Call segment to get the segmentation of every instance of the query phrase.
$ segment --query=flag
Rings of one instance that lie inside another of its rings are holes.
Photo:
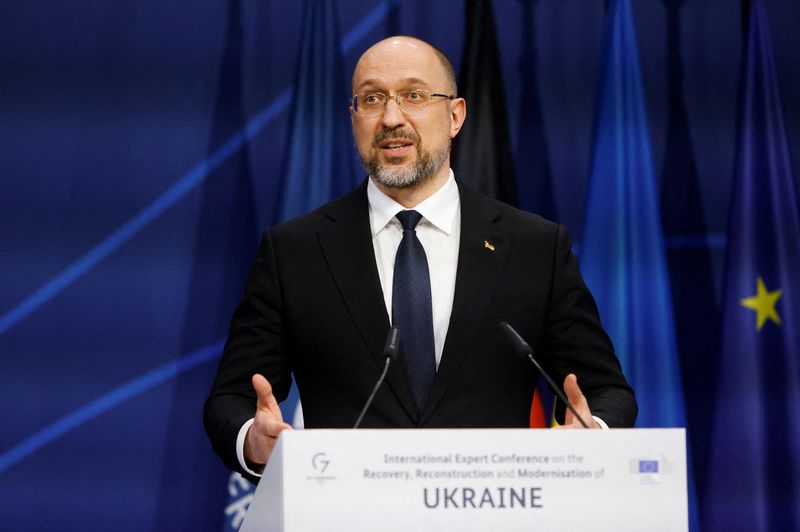
[[[352,190],[361,179],[357,167],[348,110],[349,86],[344,73],[335,3],[327,0],[304,0],[300,50],[294,86],[295,90],[290,116],[287,150],[279,177],[281,184],[280,198],[274,221],[278,223],[307,213],[327,202]],[[281,406],[286,420],[302,420],[302,411],[296,387],[292,386],[289,396]]]
[[[723,298],[719,370],[713,429],[708,494],[706,500],[708,529],[753,531],[800,530],[800,225],[795,177],[792,170],[766,10],[760,0],[751,1],[749,25],[742,63],[736,161],[731,204]]]
[[[519,207],[536,213],[550,220],[556,220],[556,208],[552,190],[552,178],[542,113],[536,77],[536,61],[535,16],[534,5],[537,0],[520,0],[522,9],[521,41],[522,47],[519,63],[519,70],[522,81],[517,142],[515,157]],[[531,409],[530,424],[531,428],[543,428],[551,425],[550,418],[555,397],[544,380],[540,380],[535,393]]]
[[[294,97],[290,114],[286,156],[278,177],[281,182],[280,195],[273,222],[281,222],[306,213],[355,187],[358,180],[354,163],[354,154],[347,110],[348,92],[341,59],[339,33],[334,3],[326,0],[306,0],[303,7],[300,51],[294,86]],[[253,487],[237,473],[232,473],[228,480],[229,501],[225,509],[225,524],[223,530],[237,530],[243,521],[253,495]],[[294,385],[289,395],[280,405],[285,420],[302,429],[302,412],[296,388]]]
[[[281,174],[282,186],[276,221],[283,221],[308,212],[328,201],[348,192],[357,185],[359,178],[356,169],[349,117],[347,113],[349,92],[343,69],[339,40],[339,34],[334,2],[323,0],[305,0],[300,51],[285,159]]]
[[[604,53],[596,115],[590,177],[581,255],[581,266],[586,283],[596,298],[602,322],[612,340],[626,376],[637,394],[639,412],[636,427],[686,427],[686,416],[675,330],[670,284],[659,205],[659,198],[652,157],[633,15],[629,0],[611,0],[606,17],[604,33]],[[689,484],[690,521],[695,521],[694,491],[690,465]]]
[[[611,0],[605,28],[605,53],[599,97],[581,256],[581,266],[587,284],[596,298],[602,321],[614,344],[626,375],[637,393],[639,412],[637,425],[644,427],[685,426],[685,412],[678,361],[670,289],[656,186],[633,20],[629,0]]]
[[[707,229],[684,96],[684,72],[681,54],[681,8],[686,0],[662,0],[667,10],[668,64],[668,111],[667,136],[662,173],[661,200],[661,213],[666,244],[678,349],[685,397],[712,398],[716,372],[716,358],[719,322],[719,310],[707,238]],[[693,464],[707,464],[710,450],[708,440],[713,412],[712,408],[693,408],[686,411],[689,434],[688,450]],[[695,467],[694,471],[698,494],[705,494],[706,474],[705,468]],[[697,502],[702,507],[702,498]]]
[[[536,73],[537,55],[535,32],[535,4],[537,0],[520,0],[522,7],[522,29],[520,37],[522,45],[519,63],[519,72],[522,79],[519,108],[519,122],[515,155],[519,207],[541,215],[550,220],[556,220],[556,208],[553,194],[552,175],[550,164]]]
[[[352,190],[361,178],[357,167],[347,104],[350,92],[344,73],[335,3],[327,0],[304,0],[300,51],[294,86],[295,90],[290,116],[287,150],[279,177],[281,184],[280,198],[274,221],[278,223],[307,213],[327,202]],[[300,426],[294,421],[294,427],[302,428],[302,409],[296,387],[292,386],[289,396],[281,405],[284,417],[288,420],[300,420]]]
[[[211,173],[201,186],[195,230],[195,243],[188,283],[181,347],[181,353],[189,353],[219,342],[226,336],[231,316],[240,296],[259,241],[248,149],[246,144]],[[199,529],[221,522],[223,502],[218,493],[207,487],[215,484],[222,485],[228,473],[210,449],[200,419],[204,401],[213,382],[216,364],[207,364],[175,378],[167,438],[164,445],[163,469],[154,529]],[[216,98],[207,153],[213,154],[245,125],[242,109],[242,50],[243,36],[240,0],[233,0],[227,4],[227,29],[219,70]]]
[[[462,60],[459,95],[467,100],[468,117],[454,144],[453,157],[453,167],[455,175],[469,185],[493,197],[512,205],[517,204],[514,164],[511,150],[501,65],[497,43],[491,0],[466,0],[466,22],[465,45]]]

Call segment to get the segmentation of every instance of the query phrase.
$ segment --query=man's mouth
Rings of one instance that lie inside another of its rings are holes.
[[[387,139],[379,142],[379,147],[386,155],[393,157],[402,156],[410,153],[413,146],[413,142],[407,139]]]

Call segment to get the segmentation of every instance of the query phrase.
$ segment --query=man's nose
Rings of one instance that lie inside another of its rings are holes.
[[[382,117],[382,125],[389,130],[405,124],[406,118],[394,97],[390,97],[387,102]]]

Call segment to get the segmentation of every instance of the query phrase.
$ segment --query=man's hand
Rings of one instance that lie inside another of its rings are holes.
[[[577,378],[574,374],[570,374],[565,378],[564,385],[564,391],[570,404],[590,428],[601,428],[600,426],[592,416],[588,403],[585,397],[582,393],[577,383]],[[565,423],[555,428],[563,428],[567,429],[574,428],[584,428],[581,423],[567,407],[565,415]]]
[[[290,425],[284,422],[279,406],[273,394],[271,385],[263,375],[257,374],[252,377],[252,383],[257,395],[257,408],[253,424],[249,428],[246,435],[244,445],[244,456],[247,461],[259,465],[264,465],[268,460],[277,441],[279,433],[284,430],[293,429]]]

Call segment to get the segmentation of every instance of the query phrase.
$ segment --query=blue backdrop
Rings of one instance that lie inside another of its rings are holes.
[[[305,3],[273,0],[65,2],[43,0],[3,6],[0,23],[0,417],[0,528],[11,530],[222,530],[232,519],[223,510],[239,489],[210,449],[201,426],[202,405],[213,378],[227,324],[263,228],[292,213],[304,191],[286,185],[285,175],[304,176],[302,101],[342,102],[321,142],[338,146],[339,159],[318,159],[337,168],[331,193],[362,178],[349,137],[347,106],[349,76],[361,52],[374,41],[393,33],[414,34],[439,46],[460,69],[466,21],[463,0],[382,2],[361,0],[328,1],[324,23],[306,21]],[[670,269],[674,323],[699,502],[709,499],[710,425],[714,417],[718,316],[721,303],[730,199],[736,164],[738,99],[745,33],[742,4],[733,0],[632,0],[654,176],[661,195],[664,241]],[[493,2],[511,142],[520,194],[541,189],[522,168],[544,165],[552,180],[552,213],[582,242],[599,98],[606,3],[602,0],[497,0]],[[800,6],[796,0],[762,0],[768,15],[790,161],[800,161],[800,50],[797,46]],[[302,63],[304,28],[317,28],[315,46],[336,41],[339,50],[326,64],[337,68],[324,74]],[[532,119],[540,125],[537,161],[525,162]],[[520,206],[537,206],[536,198],[522,196]]]

